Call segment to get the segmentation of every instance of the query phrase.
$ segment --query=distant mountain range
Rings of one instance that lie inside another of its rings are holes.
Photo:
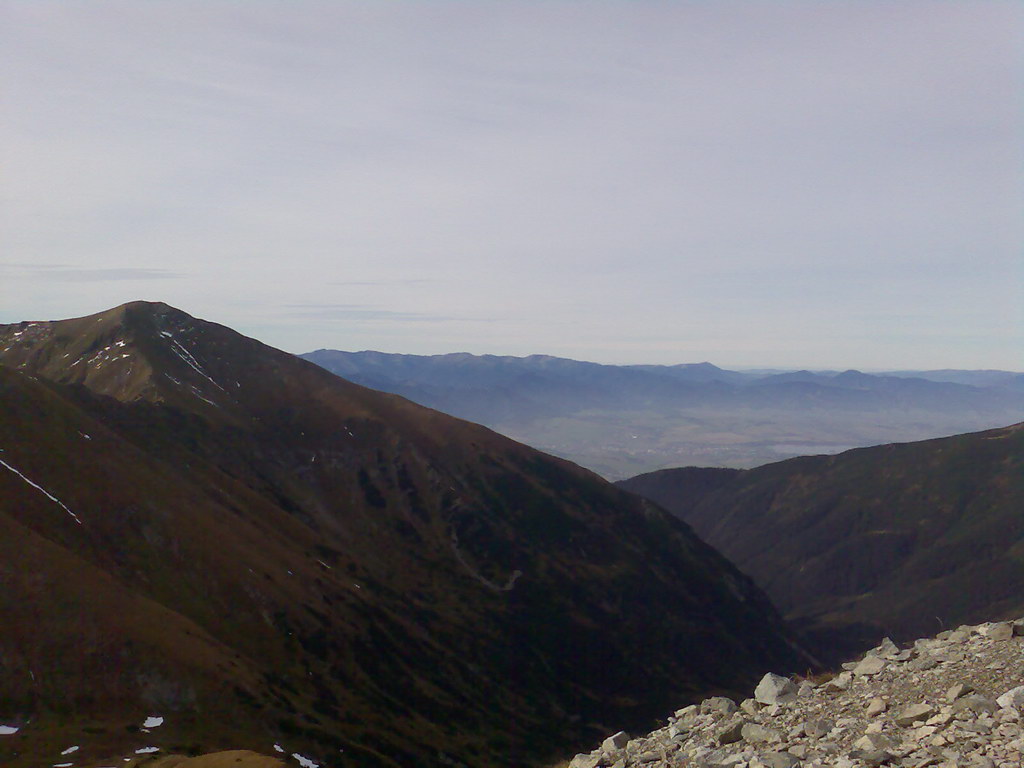
[[[523,358],[462,354],[424,356],[318,350],[301,356],[355,383],[401,395],[421,404],[486,425],[510,437],[581,464],[615,480],[649,470],[689,464],[746,468],[793,456],[837,452],[854,447],[943,436],[999,426],[1024,419],[1024,374],[1000,371],[932,371],[867,374],[856,371],[756,373],[725,370],[709,364],[611,366],[538,355]]]
[[[243,747],[270,754],[275,743],[326,765],[535,766],[589,743],[612,725],[636,725],[707,693],[746,691],[764,670],[803,670],[813,665],[761,591],[674,516],[582,469],[477,426],[338,378],[319,367],[163,304],[137,302],[81,319],[0,325],[0,724],[0,764],[25,768],[54,763],[67,744],[81,745],[74,761],[92,765],[149,743],[181,753]],[[548,359],[534,364],[564,375],[523,377],[568,397],[581,365]],[[671,378],[625,369],[621,380],[676,392]],[[612,394],[599,365],[579,397],[599,400]],[[157,732],[139,732],[148,715],[166,719]]]
[[[789,619],[809,633],[819,653],[835,661],[888,635],[902,641],[969,623],[1024,615],[1024,423],[1006,428],[934,440],[853,450],[834,456],[814,456],[788,460],[749,470],[684,468],[658,471],[622,481],[619,486],[657,502],[675,513],[758,582]]]

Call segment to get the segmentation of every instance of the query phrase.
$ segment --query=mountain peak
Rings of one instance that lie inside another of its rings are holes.
[[[214,379],[199,357],[210,355],[202,342],[205,337],[230,335],[243,338],[222,327],[196,318],[163,302],[133,301],[95,314],[68,320],[29,322],[0,326],[0,353],[5,364],[13,368],[27,370],[62,384],[79,384],[97,393],[125,401],[144,400],[154,402],[197,400],[213,407],[223,406],[227,388]]]

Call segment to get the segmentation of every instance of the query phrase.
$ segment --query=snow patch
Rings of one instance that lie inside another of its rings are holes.
[[[155,728],[161,726],[164,722],[164,718],[161,716],[151,716],[147,717],[143,724],[143,727],[148,728]]]
[[[19,471],[1,459],[0,460],[0,465],[2,465],[22,478],[25,482],[34,487],[60,506],[81,526],[82,522],[77,515],[73,512],[62,502],[46,490],[26,477]]]
[[[308,758],[305,757],[298,753],[292,753],[291,757],[295,759],[299,763],[302,768],[319,768],[318,764]]]
[[[73,765],[73,763],[69,762],[65,763],[61,763],[53,764],[53,768],[71,768]]]
[[[0,725],[0,735],[12,735],[18,733],[20,729],[19,727]]]
[[[284,753],[286,751],[278,744],[274,744],[273,747],[275,751],[280,753]]]
[[[203,396],[198,388],[190,385],[190,388],[195,395],[200,399],[216,407],[221,407],[217,403]]]
[[[226,391],[203,370],[196,359],[176,340],[172,339],[172,349],[184,362],[209,381],[222,391]]]
[[[71,754],[79,750],[81,748],[77,745],[69,747],[60,753],[62,755],[66,755]]]
[[[159,751],[159,747],[151,746],[149,747],[145,747],[135,750],[135,754],[149,754],[154,753]]]

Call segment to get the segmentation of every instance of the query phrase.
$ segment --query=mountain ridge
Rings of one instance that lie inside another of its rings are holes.
[[[429,356],[320,350],[302,356],[352,381],[402,395],[421,404],[486,425],[510,437],[571,460],[616,480],[650,470],[691,464],[748,468],[788,457],[898,441],[917,440],[990,428],[1024,419],[1024,390],[1013,385],[1015,373],[993,380],[998,387],[849,371],[828,373],[805,371],[776,374],[753,374],[730,371],[708,364],[610,366],[539,355],[524,357],[458,354]]]
[[[741,687],[768,662],[796,668],[814,664],[753,584],[666,512],[614,488],[590,472],[471,424],[341,379],[307,362],[159,303],[135,303],[76,320],[0,326],[0,404],[10,416],[0,423],[0,525],[11,562],[0,591],[0,614],[20,630],[0,635],[1,698],[19,716],[66,735],[87,722],[114,754],[143,714],[175,714],[163,738],[208,749],[246,747],[261,751],[280,739],[311,755],[343,754],[341,765],[443,764],[451,758],[472,766],[537,764],[610,722],[647,720],[667,701]],[[1,741],[0,758],[28,767],[50,737],[28,729],[18,757]]]
[[[1024,613],[1024,524],[1019,513],[1024,507],[1024,422],[1003,428],[932,440],[855,449],[840,454],[789,459],[731,475],[720,483],[701,482],[702,469],[664,470],[619,482],[620,487],[639,493],[674,512],[760,584],[791,620],[819,637],[818,646],[833,644],[838,654],[860,650],[886,634],[900,641],[945,626]]]

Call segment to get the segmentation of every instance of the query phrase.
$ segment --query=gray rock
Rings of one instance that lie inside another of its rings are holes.
[[[881,733],[870,733],[865,735],[853,743],[854,748],[867,752],[892,749],[897,744],[896,740],[889,736]]]
[[[924,703],[907,706],[895,719],[896,724],[902,727],[906,727],[912,725],[917,722],[924,721],[936,713],[933,707]]]
[[[973,691],[973,687],[968,684],[958,683],[949,688],[946,693],[946,700],[949,702],[953,702],[965,695]]]
[[[953,713],[968,712],[981,713],[983,712],[994,713],[998,708],[995,702],[985,696],[978,694],[969,694],[955,701],[952,706]]]
[[[720,745],[725,745],[734,743],[740,741],[743,737],[742,732],[745,722],[742,718],[737,716],[731,719],[717,731],[715,741]]]
[[[749,722],[744,724],[741,729],[741,735],[744,741],[751,743],[776,742],[781,740],[781,734],[775,730],[756,723]]]
[[[569,768],[600,768],[603,762],[603,755],[585,754],[580,753],[576,755],[569,763]]]
[[[848,671],[840,674],[833,678],[826,684],[826,688],[834,690],[845,691],[849,686],[852,680],[852,674]]]
[[[601,749],[606,752],[615,752],[625,747],[629,741],[629,736],[624,731],[620,731],[605,739],[602,743]]]
[[[731,699],[726,697],[712,697],[703,701],[700,706],[700,711],[702,714],[713,713],[724,715],[728,715],[737,711],[738,707],[736,703]]]
[[[854,750],[850,753],[850,757],[860,761],[861,764],[867,768],[876,768],[881,765],[892,763],[895,759],[894,755],[885,750],[872,750],[868,751],[860,750]]]
[[[908,665],[909,668],[916,671],[925,671],[936,667],[938,663],[935,658],[929,655],[922,655],[911,661]]]
[[[887,664],[884,660],[876,656],[867,656],[859,663],[856,666],[853,670],[854,675],[865,676],[875,675],[884,670]]]
[[[878,646],[867,652],[868,653],[865,655],[876,656],[883,658],[890,658],[899,652],[899,648],[890,638],[885,637]]]
[[[831,731],[835,724],[832,720],[823,718],[817,718],[806,721],[802,727],[803,732],[807,737],[817,739],[826,735]]]
[[[767,673],[758,684],[754,692],[754,699],[765,705],[780,703],[790,703],[795,701],[797,689],[794,683],[787,678],[771,673]]]
[[[768,768],[793,768],[800,765],[800,759],[789,752],[784,751],[778,752],[770,752],[761,756],[761,762]]]
[[[983,634],[989,639],[993,641],[1005,641],[1011,639],[1014,635],[1014,629],[1012,624],[1008,622],[1000,622],[992,624],[985,628]]]
[[[888,707],[887,701],[879,697],[875,697],[870,700],[866,706],[865,714],[867,718],[872,718],[886,711]]]
[[[996,703],[1002,708],[1009,708],[1011,707],[1019,709],[1024,708],[1024,686],[1019,686],[1011,689],[996,699]]]
[[[740,709],[750,715],[755,715],[762,709],[762,705],[754,699],[748,698],[741,702]]]

